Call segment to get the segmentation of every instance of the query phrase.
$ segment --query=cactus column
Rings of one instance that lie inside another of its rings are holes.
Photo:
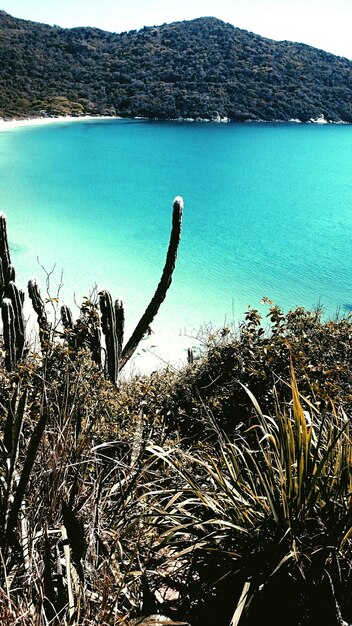
[[[14,370],[17,362],[16,355],[16,340],[15,319],[15,315],[12,303],[9,298],[3,298],[1,305],[1,310],[3,326],[3,333],[5,348],[5,368],[10,372]]]
[[[28,293],[33,305],[34,310],[36,313],[39,326],[39,334],[42,351],[47,351],[49,346],[50,332],[50,325],[47,318],[47,314],[45,309],[45,305],[40,293],[38,285],[35,279],[31,279],[28,283]]]
[[[166,292],[171,284],[177,256],[178,245],[180,241],[183,209],[183,199],[179,196],[174,199],[173,207],[172,226],[169,244],[164,268],[157,288],[148,306],[127,343],[123,348],[124,324],[125,317],[122,300],[116,300],[114,306],[109,292],[105,290],[100,292],[100,298],[99,302],[102,316],[101,322],[106,344],[106,370],[111,381],[116,382],[118,373],[125,365],[132,356],[148,329],[166,296]]]
[[[15,284],[15,271],[11,263],[7,234],[6,219],[4,215],[0,215],[0,299],[2,314],[4,338],[6,352],[5,361],[5,366],[8,371],[12,371],[15,367],[18,360],[22,357],[25,341],[25,326],[23,314],[23,306],[24,296],[23,292],[19,290]]]
[[[177,251],[181,236],[182,216],[184,203],[182,197],[178,196],[174,200],[173,206],[172,227],[168,249],[164,268],[158,285],[153,297],[131,336],[122,351],[121,357],[119,361],[119,370],[121,370],[132,356],[143,337],[146,333],[166,296],[166,293],[172,281],[172,276],[175,266],[177,255]]]
[[[106,370],[111,381],[115,383],[117,378],[118,370],[118,338],[116,328],[116,314],[110,293],[105,290],[99,293],[99,302],[102,316],[101,321],[102,329],[105,336],[106,350]]]

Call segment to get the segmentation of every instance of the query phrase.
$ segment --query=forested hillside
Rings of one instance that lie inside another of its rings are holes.
[[[327,120],[352,122],[352,62],[305,45],[287,42],[276,42],[234,27],[217,19],[209,17],[117,34],[90,28],[64,29],[17,19],[0,10],[0,116],[5,117],[71,114],[104,114],[169,119],[182,117],[203,118],[227,117],[233,120],[287,120],[295,117],[305,122],[323,115]]]

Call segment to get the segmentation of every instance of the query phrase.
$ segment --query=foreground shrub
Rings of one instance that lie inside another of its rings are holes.
[[[193,626],[240,624],[246,626],[266,619],[273,625],[340,624],[342,619],[351,620],[351,446],[348,356],[349,319],[324,324],[317,315],[299,310],[281,318],[278,333],[264,334],[254,313],[250,311],[239,336],[217,335],[201,358],[177,373],[167,370],[111,384],[93,359],[91,349],[74,348],[54,340],[43,354],[27,354],[13,372],[0,369],[0,623],[83,626],[138,623],[153,624],[150,614],[166,615],[175,622],[187,621]],[[211,376],[211,386],[199,385],[202,376]],[[255,400],[252,390],[258,384],[261,392]],[[334,346],[329,352],[328,333]],[[297,335],[288,324],[297,324]],[[274,371],[271,378],[268,354]],[[233,409],[237,397],[240,411]],[[317,369],[307,367],[315,361]]]
[[[163,503],[158,523],[163,525],[169,553],[173,560],[189,558],[191,577],[187,579],[188,589],[184,589],[184,598],[188,596],[187,611],[196,611],[192,624],[212,623],[227,624],[232,616],[234,625],[265,623],[298,626],[305,624],[343,624],[342,619],[351,620],[352,498],[352,444],[350,423],[343,411],[322,412],[311,403],[309,413],[303,410],[293,369],[290,406],[278,406],[275,417],[265,416],[251,393],[246,390],[257,411],[249,427],[238,432],[233,443],[218,428],[217,445],[187,453],[178,450],[152,449],[156,456],[177,471],[183,482],[182,489],[172,491],[171,496],[161,492],[157,495]]]
[[[330,406],[330,401],[344,405],[346,412],[352,409],[352,316],[325,321],[320,310],[311,312],[298,308],[285,314],[279,307],[272,305],[269,300],[268,324],[266,328],[258,311],[249,308],[244,321],[236,332],[229,327],[205,333],[202,339],[204,346],[203,353],[192,365],[181,372],[175,383],[172,412],[175,420],[185,437],[196,440],[205,436],[205,424],[209,424],[208,414],[209,410],[220,422],[221,427],[229,434],[233,433],[237,425],[246,420],[251,411],[251,402],[240,383],[248,387],[259,400],[264,412],[275,412],[276,394],[283,400],[290,400],[290,359],[292,358],[301,394],[323,411]],[[211,427],[207,432],[211,436]]]

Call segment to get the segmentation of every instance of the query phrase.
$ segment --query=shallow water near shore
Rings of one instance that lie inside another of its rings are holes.
[[[94,286],[110,289],[114,298],[123,297],[126,306],[127,330],[131,331],[155,290],[163,267],[169,237],[173,197],[182,194],[185,202],[183,234],[172,286],[152,327],[153,335],[141,346],[142,354],[152,346],[162,360],[185,361],[185,349],[195,343],[193,337],[204,322],[218,325],[241,319],[248,305],[267,313],[260,300],[266,296],[287,310],[296,306],[313,307],[320,303],[328,317],[352,308],[352,261],[350,251],[352,235],[352,126],[279,124],[219,124],[139,121],[135,120],[88,120],[83,122],[19,128],[11,132],[0,133],[0,175],[1,209],[7,216],[10,243],[19,286],[24,287],[28,279],[35,275],[44,290],[45,276],[36,259],[49,271],[57,264],[50,281],[53,293],[63,270],[62,302],[80,302]],[[159,358],[149,360],[149,368],[163,363]]]

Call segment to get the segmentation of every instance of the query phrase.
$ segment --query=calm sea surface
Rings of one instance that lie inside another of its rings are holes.
[[[170,123],[121,120],[90,121],[24,128],[0,133],[0,170],[1,210],[7,215],[10,242],[19,285],[25,287],[28,278],[36,276],[44,289],[45,275],[37,260],[49,271],[57,264],[50,281],[53,293],[63,271],[62,301],[69,303],[88,295],[94,284],[125,300],[128,329],[132,329],[151,297],[161,274],[168,242],[173,197],[182,194],[185,202],[183,233],[173,284],[153,326],[154,335],[141,347],[158,346],[155,350],[163,359],[183,357],[201,324],[211,322],[214,326],[240,319],[249,304],[266,315],[268,309],[261,304],[262,297],[267,296],[286,310],[298,306],[313,307],[321,303],[327,316],[352,309],[352,126],[315,125]]]

